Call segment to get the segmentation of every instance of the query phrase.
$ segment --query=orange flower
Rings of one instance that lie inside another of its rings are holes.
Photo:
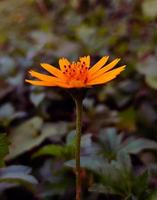
[[[90,56],[84,56],[79,59],[79,61],[70,63],[66,58],[63,58],[59,59],[59,63],[60,69],[57,68],[49,64],[44,63],[40,65],[52,75],[46,75],[32,70],[28,72],[32,75],[31,76],[36,78],[39,80],[27,80],[25,81],[33,85],[44,86],[56,86],[66,88],[80,88],[89,87],[93,85],[103,84],[113,79],[118,75],[125,69],[125,65],[112,70],[111,70],[120,60],[121,59],[117,59],[113,60],[110,64],[105,65],[109,58],[109,56],[105,56],[100,59],[94,66],[90,67]]]

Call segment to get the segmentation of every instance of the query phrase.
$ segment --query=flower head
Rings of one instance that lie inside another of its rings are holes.
[[[109,56],[105,56],[100,59],[95,65],[91,67],[90,64],[90,56],[84,56],[79,59],[79,61],[70,63],[66,58],[63,58],[59,59],[59,63],[60,69],[57,68],[49,64],[44,63],[40,65],[52,75],[48,75],[44,74],[31,70],[28,72],[32,75],[31,76],[36,78],[39,80],[27,80],[25,81],[33,85],[44,86],[56,86],[66,88],[82,88],[89,87],[93,85],[97,85],[106,83],[113,79],[118,75],[125,69],[125,65],[117,68],[113,69],[115,66],[120,60],[121,59],[117,59],[113,60],[110,64],[105,65],[109,58]]]

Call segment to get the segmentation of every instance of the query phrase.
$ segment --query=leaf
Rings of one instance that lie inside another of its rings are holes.
[[[66,157],[64,156],[71,158],[75,151],[76,139],[76,131],[74,130],[72,131],[68,134],[67,135],[66,140],[66,144],[64,146],[53,144],[47,145],[39,149],[33,156],[34,157],[43,156],[41,155],[46,155],[60,157]],[[81,136],[81,142],[83,138]]]
[[[39,105],[42,101],[44,99],[45,95],[44,93],[31,93],[30,97],[31,101],[35,106],[39,106]]]
[[[92,185],[89,189],[90,192],[94,192],[108,194],[117,194],[118,192],[114,190],[111,186],[105,186],[101,184],[96,184]]]
[[[90,134],[84,134],[83,136],[82,134],[81,141],[81,148],[83,151],[85,155],[89,155],[90,154],[94,155],[95,152],[96,154],[96,149],[92,142],[92,135]]]
[[[18,87],[20,86],[18,85],[23,83],[23,73],[19,73],[21,72],[17,73],[13,76],[11,76],[7,78],[7,82],[11,85],[17,87]]]
[[[121,168],[122,168],[126,169],[129,173],[130,170],[131,172],[132,166],[130,157],[126,152],[122,151],[118,153],[118,159],[117,157],[119,164],[120,162]]]
[[[137,199],[142,199],[146,198],[147,200],[147,197],[149,189],[149,175],[148,170],[144,170],[143,172],[134,178],[134,183],[133,188],[134,192],[136,195]],[[140,188],[139,186],[140,184]]]
[[[106,128],[108,129],[104,129],[103,132],[102,130],[99,136],[99,140],[106,143],[103,145],[108,147],[108,150],[111,150],[115,151],[113,150],[117,151],[119,147],[119,145],[122,141],[122,136],[120,133],[118,136],[116,129],[114,128]]]
[[[129,155],[123,152],[122,152],[118,155],[118,159],[110,162],[106,162],[105,166],[104,163],[98,171],[98,169],[94,172],[99,176],[99,180],[100,184],[94,184],[90,189],[90,191],[94,191],[107,194],[115,194],[127,199],[127,198],[132,196],[133,194],[135,197],[135,199],[144,199],[144,196],[147,195],[148,187],[148,173],[145,169],[139,173],[139,172],[134,175],[134,174]]]
[[[10,134],[9,137],[10,142],[11,140],[11,144],[9,147],[9,153],[6,158],[7,160],[12,159],[24,153],[41,144],[46,138],[55,137],[59,137],[64,134],[66,133],[67,127],[67,123],[62,122],[56,123],[47,123],[43,124],[43,120],[39,117],[34,117],[28,120],[16,127],[12,129]]]
[[[119,127],[124,129],[124,128],[128,130],[133,131],[136,129],[136,118],[137,118],[135,109],[131,107],[119,113],[120,122],[118,123]]]
[[[156,150],[157,148],[157,142],[150,140],[142,138],[129,137],[125,139],[123,134],[117,134],[115,130],[111,128],[107,128],[100,132],[99,137],[98,137],[99,139],[98,143],[95,143],[91,146],[94,147],[95,144],[100,145],[99,146],[99,148],[95,151],[102,155],[110,161],[119,159],[119,157],[122,153],[129,154],[135,154],[139,153],[144,150],[152,149]]]
[[[93,157],[81,156],[80,160],[81,164],[81,167],[84,168],[94,171],[99,171],[99,173],[102,168],[102,165],[103,167],[106,163],[107,162],[103,159],[98,157],[94,157],[93,155]],[[66,162],[65,161],[65,165],[69,167],[75,168],[76,167],[75,160],[70,160]]]
[[[16,183],[12,183],[4,182],[0,182],[0,193],[1,193],[6,190],[14,187],[17,187],[19,185]]]
[[[66,145],[70,146],[72,146],[70,145],[75,146],[76,140],[76,132],[77,131],[73,130],[71,132],[67,134],[66,141]]]
[[[38,182],[31,174],[30,176],[31,170],[31,168],[25,166],[19,165],[12,165],[14,166],[10,166],[3,168],[0,169],[0,182],[18,182],[20,181],[29,183],[33,184],[37,184]]]
[[[157,15],[157,1],[155,0],[144,0],[142,4],[142,6],[143,14],[151,18],[155,18]]]
[[[148,85],[154,89],[157,89],[157,75],[156,64],[157,60],[156,56],[150,56],[148,57],[141,62],[139,64],[138,62],[137,69],[139,72],[140,73],[144,75],[145,75],[145,80]]]
[[[137,69],[139,73],[147,76],[153,76],[155,75],[156,77],[157,73],[156,66],[157,58],[156,56],[152,56],[152,55],[148,57],[147,57],[141,61],[141,62],[137,64]]]
[[[141,138],[137,139],[132,139],[134,138],[126,140],[122,146],[121,150],[125,152],[135,154],[139,153],[143,150],[150,149],[157,149],[157,143],[153,141],[146,139]]]
[[[9,152],[8,144],[9,146],[8,140],[6,134],[0,134],[0,167],[3,167],[5,165],[4,160],[5,157]]]
[[[0,74],[3,75],[7,75],[12,72],[14,72],[12,71],[16,68],[13,66],[16,66],[15,62],[13,58],[8,56],[2,56],[4,57],[0,57],[0,67],[1,65],[0,70]]]
[[[66,148],[60,145],[50,144],[52,145],[47,145],[41,148],[32,156],[35,157],[39,157],[37,156],[47,155],[60,157],[64,155],[65,151]]]
[[[13,115],[15,111],[14,112],[14,107],[9,103],[5,103],[7,104],[3,104],[0,108],[0,116],[1,120],[3,118],[9,118]]]
[[[83,148],[83,149],[88,151],[88,150],[92,148],[92,141],[91,139],[92,135],[90,134],[85,134],[81,136],[81,148]],[[66,140],[66,144],[67,146],[71,146],[71,147],[75,148],[76,144],[76,131],[74,130],[70,132],[67,136]]]
[[[116,159],[116,156],[119,150],[120,146],[122,142],[123,135],[121,134],[117,134],[116,129],[114,128],[108,128],[103,130],[102,130],[99,135],[99,140],[100,150],[98,150],[103,156],[104,154],[104,157],[109,159],[110,160]]]
[[[114,160],[110,162],[106,162],[106,163],[101,165],[101,168],[98,169],[94,172],[99,175],[101,185],[94,184],[94,187],[91,188],[91,190],[96,191],[101,193],[112,194],[117,194],[122,196],[127,195],[128,191],[130,191],[131,187],[130,183],[131,183],[132,178],[131,169],[132,171],[130,157],[126,154],[124,153],[122,153],[118,155],[118,160]],[[121,182],[121,184],[118,183]]]
[[[155,191],[151,193],[150,198],[147,200],[157,200],[157,191],[155,189]]]
[[[157,89],[157,75],[155,76],[146,76],[146,82],[151,88],[156,89]]]
[[[28,120],[23,123],[12,129],[10,134],[9,137],[10,142],[11,140],[11,144],[9,147],[9,153],[6,158],[9,159],[15,158],[17,156],[29,150],[40,143],[41,142],[38,138],[40,137],[39,132],[43,124],[43,120],[41,118],[37,117],[33,117],[33,118]]]
[[[151,164],[149,164],[147,168],[150,174],[150,177],[152,180],[153,183],[153,180],[155,180],[157,176],[157,164],[155,163]]]

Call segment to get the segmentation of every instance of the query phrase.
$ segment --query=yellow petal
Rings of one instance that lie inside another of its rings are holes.
[[[62,79],[63,77],[64,79],[64,75],[60,70],[53,66],[49,64],[45,63],[41,63],[41,66],[50,73],[55,76]]]
[[[85,63],[86,67],[90,67],[90,56],[83,56],[85,57],[80,57],[80,60],[81,64]]]
[[[121,60],[118,58],[112,61],[112,62],[107,65],[103,67],[95,73],[89,77],[89,81],[90,80],[96,79],[95,78],[100,76],[101,75],[102,75],[106,72],[110,70],[114,67],[115,67],[115,65]]]
[[[59,58],[59,63],[61,71],[63,72],[65,70],[65,66],[66,67],[71,63],[65,58],[61,58],[60,60]]]
[[[40,80],[48,82],[60,80],[58,78],[51,76],[36,72],[36,71],[31,70],[31,71],[28,72],[32,75],[30,76],[34,77],[40,79]]]
[[[89,69],[89,76],[90,76],[95,73],[104,65],[105,65],[105,64],[107,61],[109,57],[110,56],[105,56],[101,58],[94,66]]]
[[[102,75],[96,78],[91,81],[88,82],[87,85],[92,85],[103,84],[113,79],[122,72],[125,68],[125,66],[123,66],[118,68],[117,68]]]

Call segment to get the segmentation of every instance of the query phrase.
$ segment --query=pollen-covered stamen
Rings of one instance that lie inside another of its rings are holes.
[[[85,63],[86,62],[78,62],[74,63],[74,62],[68,65],[65,65],[64,68],[63,74],[65,75],[67,82],[68,83],[76,81],[77,82],[82,82],[80,83],[85,84],[87,81],[88,68]]]

